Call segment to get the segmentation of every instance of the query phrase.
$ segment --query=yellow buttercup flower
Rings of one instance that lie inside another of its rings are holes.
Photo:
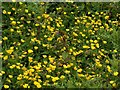
[[[99,48],[99,44],[97,42],[96,47]]]
[[[108,43],[106,42],[108,41],[103,41],[104,44]]]
[[[51,76],[50,75],[46,75],[46,78],[50,78]]]
[[[21,42],[25,42],[25,40],[21,39]]]
[[[28,87],[28,84],[24,84],[23,87],[26,88]]]
[[[45,61],[44,60],[44,64],[47,64],[49,62]]]
[[[57,77],[52,77],[52,81],[54,82],[60,79]]]
[[[25,13],[28,13],[28,11],[29,10],[25,9]]]
[[[2,75],[2,73],[0,73],[0,78]]]
[[[73,36],[78,36],[78,34],[74,32],[73,31]]]
[[[42,17],[38,16],[37,15],[37,19],[40,19]]]
[[[9,75],[9,78],[13,78],[13,76],[11,75]]]
[[[9,85],[4,85],[4,89],[5,87],[6,89],[9,88]]]
[[[36,23],[35,26],[39,26],[41,24]]]
[[[36,46],[34,46],[34,49],[37,50],[39,48]]]
[[[117,84],[115,83],[112,84],[113,87],[117,87]]]
[[[3,57],[4,60],[7,60],[8,58],[7,54],[6,56]]]
[[[113,50],[114,53],[117,53],[117,50]]]
[[[46,59],[47,55],[42,55],[44,59],[45,57]]]
[[[57,23],[57,27],[60,27],[60,25],[61,24]]]
[[[34,85],[38,87],[36,88],[41,88],[42,87],[39,82],[35,81],[34,80]]]
[[[49,41],[53,41],[51,40],[54,38],[50,37],[46,39]]]
[[[4,41],[9,39],[6,37],[3,38]]]
[[[77,70],[77,72],[81,73],[82,71],[81,67],[80,69]]]
[[[33,60],[33,58],[32,57],[28,57],[29,62],[32,62]]]
[[[16,10],[13,6],[12,10]]]
[[[92,50],[96,49],[92,44],[91,48]]]
[[[33,53],[33,50],[29,49],[28,52],[29,53]]]
[[[9,16],[11,13],[12,12],[8,12]]]
[[[114,82],[115,81],[110,81],[110,84],[113,84]]]
[[[6,10],[3,10],[3,14],[6,14],[7,13]]]
[[[82,47],[87,49],[91,47],[84,45],[84,46]]]
[[[109,16],[105,16],[105,19],[109,19]]]
[[[118,76],[119,73],[118,72],[114,72],[113,74],[114,76]]]
[[[10,29],[10,32],[14,32],[14,29]]]
[[[8,54],[12,54],[13,50],[11,48],[10,50],[6,50],[6,51]]]
[[[67,74],[69,74],[71,72],[67,70],[63,71]]]
[[[65,77],[66,76],[62,75],[61,74],[60,79],[64,79]]]
[[[49,57],[50,62],[53,63],[53,62],[55,58],[53,58]]]
[[[66,12],[63,13],[66,14]]]
[[[11,24],[12,25],[16,25],[16,21],[12,21]]]
[[[84,75],[82,74],[78,74],[79,77],[84,77]]]
[[[109,61],[107,58],[105,62],[106,63],[107,63],[108,65]]]

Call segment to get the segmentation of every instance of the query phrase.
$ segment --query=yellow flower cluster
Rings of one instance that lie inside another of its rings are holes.
[[[75,11],[67,10],[62,7],[61,4],[57,6],[55,13],[57,14],[52,13],[48,13],[48,12],[45,8],[48,3],[42,2],[38,4],[40,12],[36,13],[38,9],[34,11],[31,9],[27,8],[27,4],[23,3],[24,2],[19,2],[18,8],[15,4],[10,4],[8,9],[3,9],[3,16],[4,24],[8,24],[8,28],[4,27],[3,36],[2,40],[0,44],[3,44],[3,52],[0,53],[0,57],[3,58],[3,71],[0,72],[0,76],[6,79],[3,84],[5,89],[12,87],[11,84],[13,82],[14,87],[32,88],[38,88],[54,86],[58,86],[62,85],[65,87],[69,86],[69,82],[71,86],[75,84],[85,87],[82,82],[92,82],[98,79],[102,80],[110,80],[110,82],[107,81],[107,86],[117,87],[117,81],[119,74],[117,70],[118,61],[116,58],[119,52],[116,44],[110,43],[109,38],[115,35],[111,35],[118,26],[118,21],[112,20],[108,14],[104,12],[89,12],[85,15],[86,14],[80,15],[76,15],[80,12],[78,4],[72,3],[72,7],[76,9]],[[9,16],[8,23],[6,19],[6,16]],[[70,80],[72,80],[77,83],[70,83]],[[64,7],[68,9],[70,8]]]

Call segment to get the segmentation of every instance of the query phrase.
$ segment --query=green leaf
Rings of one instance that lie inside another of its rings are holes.
[[[62,55],[63,59],[66,59],[68,57],[68,53],[67,52],[63,52]]]

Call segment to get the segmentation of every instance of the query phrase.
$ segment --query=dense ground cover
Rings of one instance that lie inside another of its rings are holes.
[[[120,37],[118,36],[120,32],[118,25],[120,25],[119,20],[119,3],[81,3],[83,2],[75,3],[65,3],[59,2],[61,3],[28,3],[18,2],[16,3],[2,3],[3,12],[2,19],[2,50],[1,54],[2,59],[2,64],[3,66],[0,75],[2,78],[4,88],[40,88],[47,87],[66,88],[64,87],[73,88],[79,87],[84,88],[117,88],[120,86],[119,77],[119,73],[118,68],[120,52]]]

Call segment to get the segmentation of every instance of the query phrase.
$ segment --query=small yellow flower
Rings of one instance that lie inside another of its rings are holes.
[[[6,37],[3,38],[4,41],[9,39]]]
[[[32,62],[33,60],[33,58],[32,57],[28,57],[29,62]]]
[[[52,77],[52,81],[54,82],[60,79],[57,77]]]
[[[6,10],[3,10],[3,14],[6,14],[7,13]]]
[[[49,62],[45,61],[44,60],[44,64],[47,64]]]
[[[66,76],[62,75],[61,74],[60,79],[64,79],[65,77]]]
[[[32,22],[31,21],[27,21],[28,24]]]
[[[16,66],[17,69],[20,69],[20,66]]]
[[[9,75],[9,78],[13,78],[13,76],[11,75]]]
[[[21,17],[20,20],[24,20],[24,17]]]
[[[63,13],[66,14],[66,12]]]
[[[29,53],[33,53],[33,50],[29,49],[28,52]]]
[[[38,87],[36,88],[41,88],[42,87],[39,82],[35,81],[34,80],[34,85]]]
[[[92,44],[91,48],[92,50],[96,49]]]
[[[14,29],[10,29],[10,32],[14,32]]]
[[[97,42],[96,47],[99,48],[99,44]]]
[[[25,42],[25,40],[21,39],[21,42]]]
[[[26,88],[28,87],[28,84],[24,84],[23,87]]]
[[[78,34],[74,32],[73,31],[73,36],[78,36]]]
[[[117,53],[117,50],[113,50],[114,53]]]
[[[12,8],[12,10],[17,10],[14,8]]]
[[[113,84],[114,82],[115,81],[110,81],[110,84]]]
[[[24,3],[20,2],[18,3],[21,5]]]
[[[81,73],[82,71],[81,67],[80,69],[77,70],[77,72]]]
[[[77,67],[75,65],[74,70],[77,70]]]
[[[37,15],[37,19],[40,19],[42,17],[38,16]]]
[[[46,78],[50,78],[51,76],[50,75],[46,75]]]
[[[5,74],[5,72],[3,71],[0,72],[3,74]]]
[[[45,57],[46,59],[47,55],[42,55],[44,59]]]
[[[2,73],[0,73],[0,78],[2,75]]]
[[[25,13],[28,13],[28,11],[29,10],[25,9]]]
[[[12,25],[16,25],[16,21],[12,21],[11,24]]]
[[[105,63],[109,64],[109,60],[107,58],[105,62]]]
[[[7,54],[6,56],[3,57],[4,60],[7,60],[8,58]]]
[[[53,41],[51,40],[54,38],[50,37],[46,39],[49,41]]]
[[[105,19],[109,19],[109,16],[105,16]]]
[[[66,31],[69,31],[69,29],[66,29]]]
[[[12,12],[8,12],[9,16],[11,13]]]
[[[47,26],[43,25],[42,24],[42,28],[45,28]]]
[[[60,25],[61,24],[57,23],[57,27],[60,27]]]
[[[84,77],[84,75],[82,74],[78,74],[79,77]]]
[[[108,41],[103,41],[104,44],[108,43],[106,42]]]
[[[34,46],[34,49],[37,50],[39,48],[36,46]]]
[[[4,88],[9,88],[9,85],[4,85]]]
[[[37,86],[37,88],[41,88],[42,87],[39,83]]]
[[[116,85],[118,84],[114,83],[111,85],[116,88],[118,86]]]
[[[84,45],[84,46],[82,47],[87,49],[91,47]]]
[[[6,51],[8,54],[12,54],[13,50],[11,48],[10,50],[6,50]]]
[[[69,74],[71,72],[67,70],[63,71],[67,74]]]
[[[50,62],[53,63],[53,62],[55,58],[53,58],[49,57]]]
[[[39,26],[41,24],[36,23],[35,26]]]
[[[119,73],[118,72],[114,72],[113,74],[114,76],[118,76]]]

